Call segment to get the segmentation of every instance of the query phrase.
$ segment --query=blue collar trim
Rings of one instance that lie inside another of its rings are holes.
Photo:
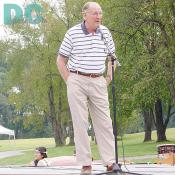
[[[81,27],[85,35],[88,35],[89,33],[87,30],[86,26],[85,25],[85,21],[81,23]],[[101,33],[100,30],[99,26],[96,30],[95,34],[96,32],[96,34]]]

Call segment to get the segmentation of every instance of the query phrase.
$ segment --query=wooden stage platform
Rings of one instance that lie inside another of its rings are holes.
[[[0,170],[0,175],[45,175],[79,175],[81,167],[79,166],[64,166],[46,167],[24,167],[20,166],[16,167],[9,166],[7,167],[2,167],[1,165]],[[133,173],[137,173],[143,175],[175,175],[175,166],[167,165],[147,164],[135,164],[131,165],[126,165],[126,168],[123,164],[122,169],[124,171],[128,171],[132,173],[119,173],[122,175],[129,175]],[[97,175],[105,172],[105,168],[100,164],[93,164],[93,170],[92,174],[95,175]],[[117,173],[113,173],[110,175],[114,175]]]

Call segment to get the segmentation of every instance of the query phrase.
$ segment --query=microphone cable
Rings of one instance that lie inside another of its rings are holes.
[[[125,169],[129,172],[132,172],[127,168],[126,164],[125,151],[123,138],[123,134],[122,127],[123,129],[122,124],[122,116],[121,101],[122,88],[121,83],[121,74],[120,67],[116,68],[118,69],[118,107],[119,121],[120,125],[119,130],[121,139],[122,149],[122,161],[123,159]]]
[[[124,163],[123,164],[125,168],[127,171],[126,173],[133,174],[142,175],[138,173],[135,173],[129,170],[126,164],[125,150],[124,146],[123,135],[122,127],[123,129],[122,124],[122,115],[121,102],[122,86],[120,66],[116,67],[118,68],[118,109],[119,119],[120,125],[119,130],[121,139],[122,149],[122,159]],[[147,175],[149,174],[141,174],[143,175]],[[123,172],[125,172],[124,170]]]

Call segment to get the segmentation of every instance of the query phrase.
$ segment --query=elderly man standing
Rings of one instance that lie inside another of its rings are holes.
[[[60,73],[67,85],[67,94],[73,122],[77,160],[82,166],[81,174],[90,174],[92,169],[91,164],[91,154],[89,138],[87,133],[88,127],[88,110],[90,113],[95,133],[100,154],[104,164],[107,168],[107,170],[112,170],[115,159],[114,142],[114,138],[112,125],[112,121],[110,115],[107,87],[111,81],[112,74],[111,69],[112,64],[110,60],[108,60],[106,75],[105,78],[103,75],[106,69],[106,59],[110,53],[115,54],[115,46],[110,31],[105,26],[101,25],[102,17],[102,10],[99,4],[95,2],[88,2],[82,7],[83,22],[69,29],[66,34],[58,52],[57,62],[57,66]]]

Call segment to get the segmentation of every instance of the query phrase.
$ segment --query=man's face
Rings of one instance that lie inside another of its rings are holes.
[[[102,11],[101,7],[97,4],[91,4],[90,6],[86,11],[83,16],[85,21],[91,29],[95,29],[98,28],[101,23],[102,19]]]

